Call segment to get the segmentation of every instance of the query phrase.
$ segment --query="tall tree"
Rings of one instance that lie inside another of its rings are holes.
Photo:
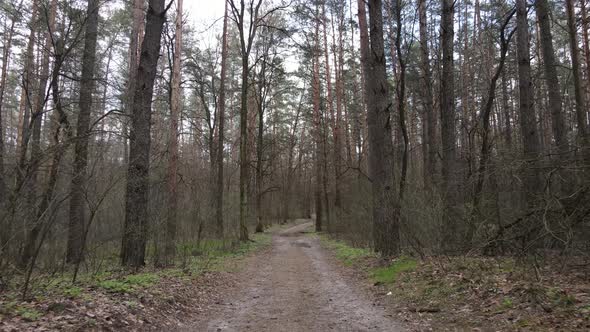
[[[427,11],[427,5],[426,0],[418,0],[419,28],[420,52],[420,66],[422,77],[423,89],[421,90],[423,102],[424,126],[423,130],[426,132],[425,151],[424,179],[426,187],[431,187],[434,182],[436,174],[437,145],[436,130],[436,122],[434,106],[432,83],[432,75],[430,65],[430,60],[428,40]]]
[[[440,99],[441,117],[442,151],[442,186],[444,206],[443,217],[443,223],[444,227],[442,245],[448,251],[454,250],[460,244],[457,215],[455,214],[457,174],[456,165],[456,139],[455,116],[454,79],[454,62],[453,58],[454,46],[454,8],[455,2],[452,0],[442,0],[441,42],[442,54],[441,95]]]
[[[535,196],[538,192],[539,186],[539,171],[536,165],[540,156],[540,144],[533,98],[534,98],[533,85],[531,77],[530,54],[529,27],[528,25],[526,0],[516,0],[517,26],[517,46],[518,68],[518,79],[520,106],[520,122],[523,145],[523,154],[525,162],[525,167],[524,188],[526,201],[529,209],[533,206]]]
[[[46,19],[47,31],[43,34],[44,38],[44,43],[38,76],[37,89],[32,105],[31,120],[29,127],[31,138],[31,152],[27,169],[26,200],[27,217],[26,218],[26,243],[20,262],[21,268],[27,265],[32,255],[31,249],[33,248],[32,244],[36,244],[41,221],[38,217],[38,211],[37,199],[39,183],[39,168],[42,160],[41,139],[41,132],[43,113],[47,98],[46,88],[49,77],[49,73],[50,55],[52,51],[53,43],[53,35],[55,28],[55,20],[57,8],[57,0],[52,0],[46,12]]]
[[[238,30],[242,62],[241,85],[240,131],[240,226],[239,234],[240,240],[245,241],[249,239],[248,230],[247,226],[249,217],[248,204],[248,189],[247,189],[249,178],[248,143],[248,108],[249,74],[250,70],[249,63],[249,58],[253,44],[260,22],[260,8],[262,4],[263,0],[250,1],[247,6],[244,0],[240,0],[240,4],[236,6],[236,0],[228,0],[231,8],[232,18]],[[246,16],[246,10],[249,14],[249,20]]]
[[[567,139],[567,135],[565,119],[562,109],[562,102],[560,85],[557,74],[557,66],[553,44],[553,40],[550,21],[551,22],[549,5],[547,0],[536,0],[535,4],[537,17],[540,29],[540,41],[543,58],[543,65],[547,87],[547,91],[552,123],[553,134],[561,159],[565,158],[569,150],[569,144]]]
[[[220,78],[219,91],[218,114],[218,131],[217,164],[217,177],[216,200],[216,231],[218,237],[223,238],[224,234],[223,204],[224,190],[223,170],[224,166],[224,143],[225,109],[226,76],[228,52],[228,34],[227,30],[228,18],[228,2],[225,0],[224,15],[222,38],[222,47]]]
[[[172,72],[170,114],[169,144],[168,177],[168,210],[166,228],[165,255],[166,264],[172,264],[175,253],[175,245],[177,222],[178,198],[178,161],[179,157],[178,138],[178,118],[182,111],[181,102],[181,64],[182,42],[183,17],[182,0],[176,0],[175,36]]]
[[[130,35],[129,50],[128,76],[125,99],[125,109],[127,114],[131,115],[133,104],[133,100],[136,88],[136,83],[134,79],[136,74],[138,65],[141,48],[141,41],[143,37],[142,25],[144,24],[145,16],[145,0],[133,0],[132,7],[132,22]],[[124,159],[126,164],[128,163],[129,154],[128,137],[128,121],[124,121],[123,126]]]
[[[590,140],[588,136],[586,101],[580,75],[581,73],[580,59],[577,36],[577,27],[574,6],[574,0],[566,0],[567,23],[571,56],[574,88],[576,107],[576,112],[578,135],[583,149],[585,150],[583,154],[585,156],[590,156],[590,152],[585,151],[590,148]]]
[[[147,240],[148,214],[149,175],[151,134],[151,111],[153,91],[161,44],[161,37],[167,9],[164,0],[150,0],[145,25],[145,34],[142,45],[138,68],[135,74],[136,87],[134,94],[131,121],[129,165],[127,175],[125,211],[125,220],[121,251],[121,262],[123,266],[138,267],[145,265],[145,253]]]
[[[317,232],[322,231],[323,225],[322,194],[323,173],[322,168],[324,153],[324,143],[322,137],[320,106],[320,63],[319,55],[321,47],[319,38],[320,34],[319,29],[320,24],[319,9],[319,4],[316,3],[314,45],[312,55],[313,69],[312,84],[313,106],[313,116],[315,148],[314,155],[315,183],[314,189],[315,207],[316,220],[315,221],[315,229]]]
[[[367,70],[366,84],[368,113],[367,117],[369,138],[369,172],[372,184],[373,205],[372,209],[373,223],[373,238],[375,250],[386,256],[398,254],[400,249],[399,238],[399,217],[394,195],[393,150],[391,120],[391,105],[389,101],[389,86],[386,75],[386,61],[384,49],[382,0],[371,0],[368,2],[369,8],[370,36],[370,48],[366,66]]]
[[[96,49],[98,32],[99,0],[88,0],[87,17],[85,31],[85,43],[82,64],[82,73],[80,87],[79,112],[76,129],[77,138],[74,147],[74,151],[73,174],[71,182],[70,215],[68,233],[68,242],[66,259],[68,263],[79,263],[82,259],[82,251],[85,239],[85,226],[86,222],[85,213],[85,188],[87,179],[88,151],[90,123],[91,112],[93,108],[94,74],[96,59]]]

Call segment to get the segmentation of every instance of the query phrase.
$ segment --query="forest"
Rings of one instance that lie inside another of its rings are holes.
[[[385,308],[402,303],[410,318],[392,317],[395,323],[411,320],[408,330],[440,330],[484,326],[485,319],[459,325],[451,308],[476,298],[494,308],[472,307],[461,319],[491,311],[498,315],[498,330],[531,329],[585,330],[590,327],[590,10],[587,0],[209,0],[0,0],[0,330],[87,330],[178,329],[146,319],[163,307],[185,313],[195,330],[206,330],[213,313],[194,312],[193,296],[204,302],[233,274],[236,289],[252,289],[255,279],[267,286],[257,296],[275,299],[271,289],[319,283],[313,301],[328,296],[320,281],[341,276],[340,268],[372,271],[359,279],[371,281]],[[257,310],[235,316],[259,317],[259,331],[325,330],[330,325],[308,311],[288,314],[317,323],[310,325],[273,325]],[[133,318],[114,318],[115,326],[98,313],[84,317],[90,298],[101,298],[105,307],[124,306]],[[379,312],[367,311],[379,331],[398,331]],[[228,273],[227,264],[244,264],[244,272]],[[159,300],[143,301],[156,290],[166,295]],[[62,326],[48,323],[56,317],[69,317]],[[250,328],[235,317],[237,331]],[[338,327],[367,330],[350,322]],[[347,313],[346,300],[340,297],[340,310]],[[125,307],[129,301],[141,304],[141,309]],[[343,296],[362,297],[343,288]],[[381,281],[380,272],[393,274]]]

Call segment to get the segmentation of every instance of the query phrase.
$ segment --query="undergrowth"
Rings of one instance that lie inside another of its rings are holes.
[[[424,313],[438,316],[426,320],[440,325],[433,330],[462,330],[485,326],[498,330],[545,330],[558,325],[564,330],[590,330],[590,294],[588,286],[587,272],[581,270],[561,271],[558,267],[564,264],[558,257],[534,269],[512,257],[480,257],[476,256],[432,257],[420,260],[405,256],[390,260],[383,266],[383,260],[366,248],[354,248],[346,243],[323,234],[319,234],[322,245],[332,251],[339,261],[365,273],[367,278],[376,286],[379,293],[387,296],[393,306],[415,313],[418,320],[424,320]]]
[[[152,289],[157,293],[157,287],[162,280],[171,278],[181,281],[190,281],[205,272],[214,271],[223,271],[231,269],[238,258],[271,245],[271,235],[267,233],[251,234],[251,241],[236,244],[227,248],[221,240],[203,240],[200,244],[186,243],[177,245],[178,259],[174,267],[156,268],[149,266],[137,271],[129,271],[112,264],[99,271],[82,270],[79,274],[76,283],[72,284],[72,274],[68,270],[58,275],[54,274],[40,273],[36,275],[30,297],[25,302],[20,299],[20,288],[21,280],[14,278],[8,289],[0,295],[0,318],[5,317],[17,316],[26,321],[36,321],[45,314],[34,307],[29,303],[51,302],[57,300],[92,300],[95,292],[99,292],[114,295],[131,295],[142,296],[138,293]],[[51,307],[50,310],[61,311],[56,307]]]

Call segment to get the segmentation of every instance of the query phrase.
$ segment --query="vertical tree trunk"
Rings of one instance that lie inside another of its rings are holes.
[[[93,108],[94,73],[96,58],[96,49],[98,32],[99,0],[89,0],[88,2],[84,49],[82,63],[82,73],[80,87],[79,114],[76,129],[77,138],[74,148],[73,174],[70,189],[71,196],[70,203],[67,252],[66,259],[68,263],[78,264],[82,259],[82,249],[84,245],[86,220],[85,215],[85,198],[86,175],[88,163],[88,152],[90,116]]]
[[[139,54],[141,50],[142,26],[144,24],[145,16],[144,10],[145,0],[133,0],[132,7],[132,22],[129,49],[128,78],[126,90],[126,99],[125,110],[127,114],[131,116],[134,100],[133,101],[137,83],[134,79],[136,74],[139,62]],[[129,141],[128,134],[129,136],[128,120],[123,121],[123,127],[124,159],[126,165],[129,161]]]
[[[529,31],[527,17],[526,0],[516,0],[517,20],[517,47],[519,84],[520,114],[520,122],[523,145],[523,156],[525,161],[524,178],[524,185],[525,197],[528,209],[534,206],[534,199],[539,190],[539,173],[537,165],[540,154],[539,136],[536,121],[536,117],[533,98],[534,94],[531,77],[530,56]]]
[[[403,141],[402,160],[399,188],[399,199],[401,204],[403,200],[405,189],[408,164],[409,142],[408,132],[406,122],[405,95],[405,85],[406,65],[402,50],[402,17],[401,13],[402,9],[402,0],[395,0],[394,9],[394,13],[396,24],[396,29],[395,48],[400,69],[399,72],[399,80],[396,89],[398,102],[399,122],[402,137]]]
[[[182,110],[181,89],[181,62],[182,46],[183,10],[182,8],[183,0],[176,0],[175,38],[171,89],[172,87],[171,98],[169,143],[168,180],[168,211],[166,227],[165,262],[168,265],[173,264],[175,252],[175,245],[177,222],[178,198],[178,160],[179,156],[178,145],[178,120]]]
[[[436,182],[436,168],[437,150],[436,123],[435,112],[433,102],[432,75],[430,65],[430,59],[428,42],[427,15],[426,0],[419,0],[418,4],[419,20],[420,48],[420,63],[422,74],[422,82],[423,86],[422,93],[425,120],[422,125],[426,127],[426,142],[422,143],[426,145],[426,165],[424,165],[424,178],[426,187],[431,188]]]
[[[583,42],[585,59],[586,71],[586,78],[590,78],[590,44],[588,31],[589,25],[587,11],[586,6],[587,0],[580,0],[581,5],[582,27]],[[588,89],[587,93],[590,93],[590,84],[587,84],[586,88]]]
[[[511,115],[512,101],[509,102],[508,89],[508,85],[506,77],[506,70],[504,70],[501,75],[502,93],[502,105],[504,117],[504,133],[507,151],[512,147],[512,130]]]
[[[580,60],[577,37],[576,18],[574,8],[574,0],[566,0],[567,21],[572,65],[573,79],[575,95],[576,109],[576,114],[578,129],[578,133],[581,144],[584,151],[582,155],[589,159],[590,156],[590,152],[586,150],[590,149],[590,140],[588,136],[586,102],[580,75]]]
[[[329,50],[327,32],[327,24],[328,19],[326,14],[325,1],[322,5],[323,27],[324,58],[326,87],[327,101],[326,99],[327,110],[330,117],[330,126],[335,144],[339,139],[337,131],[336,118],[333,105],[334,101],[332,91],[332,82],[329,57]],[[334,180],[335,200],[339,202],[340,190],[338,179],[337,179],[337,173]],[[329,209],[328,191],[324,192],[326,196],[326,209]],[[336,148],[334,148],[333,159],[334,165],[335,167],[337,162],[336,159]],[[327,217],[327,227],[329,232],[330,223],[329,211]],[[327,174],[323,181],[329,182],[329,178]],[[327,164],[327,159],[325,161]]]
[[[334,20],[332,16],[333,40],[334,49],[333,52],[335,77],[336,107],[336,114],[334,132],[334,151],[335,190],[334,205],[338,214],[341,207],[341,201],[340,178],[342,171],[342,154],[344,150],[343,143],[343,138],[344,134],[342,126],[343,125],[342,118],[344,110],[344,103],[343,96],[344,92],[343,79],[343,66],[344,58],[342,38],[342,24],[344,12],[340,4],[338,15],[338,44],[336,44],[336,34],[334,30]]]
[[[454,82],[453,44],[454,38],[454,24],[453,20],[454,12],[454,0],[442,0],[441,44],[442,52],[441,101],[440,100],[441,114],[442,152],[442,185],[444,206],[443,217],[443,234],[442,245],[445,251],[455,251],[460,244],[459,227],[458,219],[460,217],[455,213],[456,195],[457,186],[456,181],[456,140],[455,117]]]
[[[3,118],[3,114],[4,94],[6,86],[9,60],[10,62],[11,48],[15,27],[16,20],[14,16],[10,22],[10,27],[6,33],[5,36],[2,67],[0,77],[0,227],[3,227],[2,235],[0,235],[0,262],[0,266],[7,257],[7,244],[11,235],[11,228],[6,214],[7,210],[6,204],[8,200],[7,198],[8,190],[5,177],[4,157],[5,153]]]
[[[369,0],[370,33],[370,54],[367,65],[367,93],[369,141],[369,171],[372,184],[373,206],[373,237],[375,250],[386,256],[397,255],[400,249],[399,236],[399,218],[394,195],[393,156],[393,143],[391,139],[391,105],[389,101],[389,88],[386,75],[386,64],[384,48],[382,6],[382,0]]]
[[[480,161],[477,174],[476,186],[473,198],[474,217],[482,217],[480,205],[486,173],[491,152],[490,127],[490,120],[496,96],[496,92],[497,82],[504,70],[505,61],[508,50],[509,43],[513,33],[511,31],[506,37],[505,30],[509,22],[513,15],[513,12],[504,22],[501,28],[500,35],[500,55],[499,62],[490,81],[483,109],[481,113],[482,123],[482,143],[480,157]],[[472,228],[470,234],[472,236]]]
[[[256,226],[255,231],[259,233],[264,231],[264,226],[262,222],[262,215],[263,167],[264,119],[265,100],[263,91],[266,87],[266,68],[268,49],[266,49],[262,59],[259,81],[260,89],[259,87],[260,98],[258,98],[258,128],[257,126],[258,132],[256,138],[256,173],[255,177],[256,187]],[[267,48],[264,45],[263,48]]]
[[[359,27],[360,51],[360,56],[362,80],[361,84],[363,93],[362,92],[363,104],[367,108],[368,101],[367,80],[369,49],[369,41],[366,10],[366,4],[365,0],[357,0]],[[360,146],[364,148],[368,139],[367,128],[367,123],[365,120],[367,114],[363,111],[359,117],[359,126],[362,127],[359,131],[363,133],[362,135],[364,139]],[[361,159],[365,151],[360,151],[359,160],[359,169],[361,166]],[[364,106],[362,109],[365,110]]]
[[[44,34],[45,41],[43,50],[44,50],[39,73],[39,83],[33,104],[31,115],[31,123],[29,129],[32,125],[31,140],[31,154],[29,160],[26,189],[26,206],[27,212],[25,228],[26,227],[25,249],[22,254],[20,263],[21,267],[26,267],[33,253],[32,249],[37,240],[41,221],[38,217],[38,210],[37,201],[39,176],[38,171],[42,159],[41,144],[41,130],[43,114],[43,110],[46,103],[46,88],[49,75],[49,59],[52,48],[52,37],[55,27],[55,19],[57,8],[57,0],[52,0],[47,17],[47,25],[48,29]],[[33,244],[32,248],[28,245]]]
[[[320,51],[319,32],[320,19],[319,14],[319,5],[316,5],[316,15],[315,42],[313,56],[313,80],[312,84],[313,102],[313,114],[315,146],[314,166],[316,179],[314,188],[315,208],[316,219],[315,222],[315,230],[319,232],[323,230],[322,192],[323,174],[322,168],[323,160],[323,152],[322,133],[320,115],[320,84],[319,55]]]
[[[216,220],[216,232],[218,237],[223,239],[224,237],[223,199],[223,185],[224,181],[223,177],[224,159],[224,136],[225,114],[225,88],[228,51],[227,32],[228,14],[227,1],[225,1],[224,20],[223,25],[222,46],[221,65],[218,110],[218,132],[217,165]]]
[[[540,41],[543,58],[543,65],[547,87],[547,91],[552,124],[553,134],[559,154],[559,160],[565,160],[569,151],[569,146],[564,115],[562,109],[562,102],[560,85],[558,80],[555,56],[550,23],[550,11],[547,0],[535,0],[536,12],[540,30]]]
[[[241,85],[240,131],[240,154],[239,158],[240,162],[240,178],[239,182],[240,192],[240,214],[239,235],[240,241],[245,241],[249,240],[248,229],[247,227],[249,218],[248,199],[249,168],[248,133],[248,118],[249,64],[249,57],[260,21],[259,12],[263,0],[252,1],[247,5],[242,0],[239,7],[235,5],[235,0],[228,0],[232,11],[233,19],[237,26],[240,40],[242,62]],[[248,11],[250,16],[249,25],[246,30],[245,23],[245,11]]]
[[[138,68],[135,74],[136,87],[134,95],[131,119],[130,147],[129,164],[127,178],[125,212],[125,220],[121,252],[121,262],[123,266],[138,267],[145,265],[145,253],[147,238],[149,199],[149,179],[151,116],[151,108],[154,83],[161,44],[161,36],[166,16],[164,5],[165,0],[150,0],[145,27],[145,35],[142,45]]]

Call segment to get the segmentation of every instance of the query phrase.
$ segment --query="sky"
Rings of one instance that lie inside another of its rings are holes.
[[[216,22],[216,26],[222,27],[222,18],[224,10],[224,4],[225,0],[185,0],[183,4],[184,10],[187,14],[189,23],[197,29],[197,31],[201,31],[212,24]]]

